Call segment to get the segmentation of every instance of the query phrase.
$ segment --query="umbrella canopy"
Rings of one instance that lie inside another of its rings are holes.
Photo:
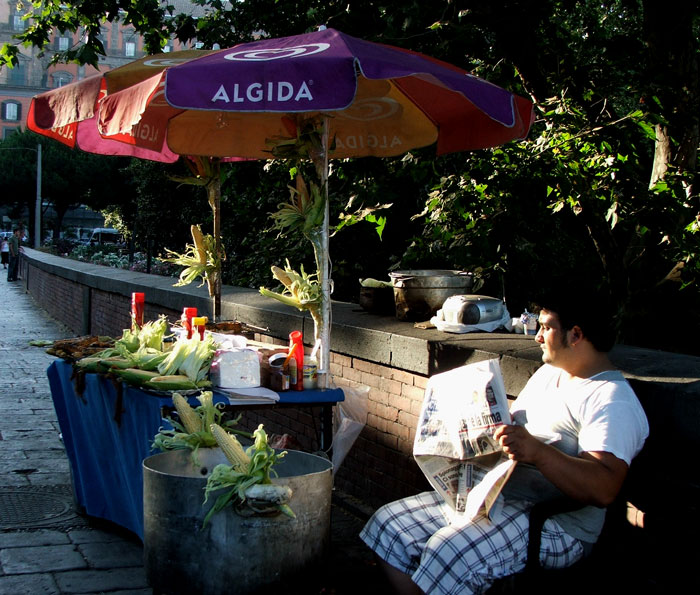
[[[218,51],[190,50],[146,57],[119,68],[36,96],[30,108],[29,128],[44,134],[51,130],[61,140],[89,151],[102,152],[98,139],[125,143],[143,151],[136,156],[171,162],[179,155],[269,158],[265,140],[291,134],[281,115],[323,113],[329,115],[329,136],[335,139],[334,158],[399,155],[411,149],[436,144],[438,154],[491,147],[526,136],[532,121],[532,103],[450,64],[411,51],[361,40],[331,29],[302,35],[258,41]],[[115,154],[129,154],[113,142],[108,145]]]
[[[295,137],[296,117],[320,118],[324,126],[324,158],[399,155],[411,149],[435,144],[438,154],[491,147],[526,136],[534,118],[531,102],[451,65],[416,52],[358,39],[332,29],[325,29],[313,33],[254,42],[216,51],[187,51],[146,57],[107,73],[35,96],[30,107],[27,126],[35,131],[92,152],[133,156],[161,161],[175,161],[179,155],[271,159],[269,139]],[[318,269],[324,296],[325,322],[331,305],[327,263],[327,215],[326,211],[324,265]],[[329,336],[322,334],[321,373],[328,369]]]

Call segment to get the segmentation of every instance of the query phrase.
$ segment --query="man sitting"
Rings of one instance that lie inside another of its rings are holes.
[[[540,556],[543,567],[566,567],[579,560],[598,538],[604,521],[605,507],[612,503],[620,490],[632,459],[639,453],[648,434],[648,424],[643,409],[629,384],[610,362],[607,354],[614,342],[611,320],[601,314],[600,301],[579,293],[572,295],[553,295],[539,302],[539,329],[534,339],[541,345],[543,366],[534,374],[511,407],[513,425],[500,426],[495,434],[507,456],[519,463],[503,491],[504,503],[502,514],[493,523],[482,516],[458,526],[447,521],[447,504],[434,492],[426,492],[385,505],[376,512],[361,532],[361,538],[379,556],[380,564],[398,593],[483,593],[496,579],[521,571],[525,565],[528,539],[529,511],[535,502],[565,495],[582,503],[580,510],[555,516],[544,524]]]

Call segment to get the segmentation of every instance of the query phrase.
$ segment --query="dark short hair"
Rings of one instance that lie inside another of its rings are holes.
[[[543,309],[557,314],[562,329],[567,331],[576,326],[580,328],[585,338],[590,341],[596,350],[602,352],[609,352],[615,344],[615,323],[610,298],[605,292],[595,291],[577,287],[570,288],[571,280],[568,285],[561,288],[544,293],[536,299],[535,306],[536,312]]]

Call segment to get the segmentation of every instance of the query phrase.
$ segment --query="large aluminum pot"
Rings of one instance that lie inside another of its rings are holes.
[[[440,309],[447,298],[456,295],[471,293],[473,285],[473,275],[469,272],[458,270],[426,269],[402,270],[391,272],[390,277],[392,281],[396,311],[396,317],[401,320],[423,321],[428,319]]]
[[[144,497],[144,565],[148,581],[155,592],[171,595],[188,595],[192,594],[221,595],[280,592],[270,585],[298,578],[299,573],[312,572],[324,563],[330,543],[330,524],[332,481],[332,463],[326,459],[310,454],[291,450],[275,467],[279,475],[275,482],[288,486],[294,491],[289,504],[296,515],[295,520],[281,514],[270,516],[240,516],[230,506],[216,513],[207,526],[203,528],[203,520],[218,493],[203,506],[204,488],[209,474],[216,464],[228,462],[218,447],[198,449],[198,463],[194,464],[191,452],[183,450],[169,451],[148,457],[143,461]]]

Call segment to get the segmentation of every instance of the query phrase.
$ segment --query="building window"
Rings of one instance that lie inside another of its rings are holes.
[[[20,132],[20,128],[18,127],[4,127],[2,132],[2,136],[3,140],[8,138],[13,134]]]
[[[127,41],[126,43],[125,41],[125,55],[128,57],[133,57],[135,56],[136,46],[135,42],[131,41]]]
[[[172,46],[169,44],[164,47],[163,48],[163,53],[170,53],[172,50]]]
[[[52,73],[53,85],[54,88],[63,86],[70,83],[73,77],[70,73],[63,71]]]
[[[58,50],[61,51],[66,51],[69,49],[70,45],[70,38],[66,37],[59,37],[58,40]]]
[[[21,103],[14,101],[7,101],[2,103],[2,120],[7,121],[18,122],[21,118]]]
[[[15,14],[13,17],[13,31],[23,31],[26,27],[26,22],[23,18],[23,15]]]
[[[18,65],[11,69],[7,69],[7,84],[15,86],[22,86],[26,85],[27,69],[24,61],[21,61]]]

